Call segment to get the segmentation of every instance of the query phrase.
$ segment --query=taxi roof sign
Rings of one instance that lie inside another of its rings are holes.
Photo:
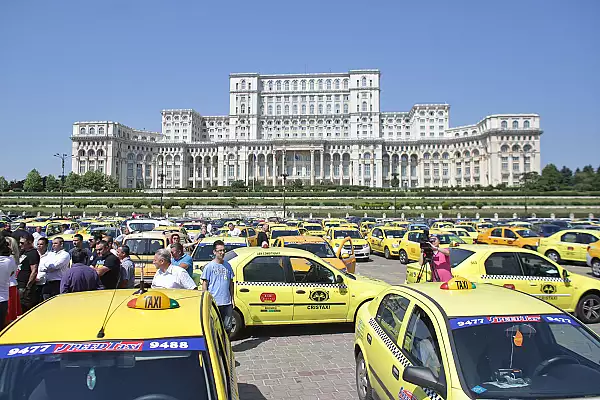
[[[440,289],[447,290],[468,290],[475,289],[476,285],[468,280],[464,278],[460,277],[455,277],[444,283],[440,286]]]
[[[170,298],[162,292],[154,290],[150,290],[129,301],[126,306],[130,308],[149,310],[163,310],[168,309],[179,308],[179,303],[175,300]]]

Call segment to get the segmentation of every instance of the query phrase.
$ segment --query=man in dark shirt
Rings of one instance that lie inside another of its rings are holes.
[[[110,248],[107,242],[101,239],[96,245],[97,256],[93,261],[93,266],[100,277],[103,286],[107,289],[116,289],[119,283],[121,274],[120,268],[120,262],[117,256],[111,253]]]
[[[13,238],[19,242],[21,237],[22,237],[28,234],[29,233],[26,229],[26,225],[24,222],[20,222],[22,223],[19,223],[18,227],[12,234]]]
[[[101,236],[100,234],[96,234],[89,238],[89,240],[90,256],[88,265],[92,266],[93,265],[95,260],[98,256],[97,252],[96,251],[96,244],[101,240]]]
[[[73,263],[71,267],[62,278],[61,282],[60,293],[67,293],[97,290],[102,288],[100,278],[98,274],[94,269],[83,262],[88,258],[88,254],[85,251],[85,249],[75,248],[71,250],[71,258]]]
[[[33,237],[29,232],[25,231],[25,235],[19,238],[19,243],[21,250],[21,258],[20,269],[17,276],[17,285],[20,296],[21,305],[23,312],[27,311],[33,307],[38,303],[37,294],[36,282],[38,265],[40,261],[40,257],[38,252],[33,246]]]
[[[77,249],[82,250],[85,255],[85,257],[82,263],[89,266],[90,264],[90,259],[92,255],[90,250],[86,248],[83,247],[83,236],[80,234],[75,234],[73,237],[73,246],[74,246],[69,252],[72,259],[72,257],[73,252]]]

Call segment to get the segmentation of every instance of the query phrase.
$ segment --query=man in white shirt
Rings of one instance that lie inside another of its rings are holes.
[[[169,249],[160,249],[154,254],[153,264],[157,267],[157,271],[152,281],[152,288],[183,289],[197,290],[197,286],[186,270],[177,266],[171,265],[171,254]]]
[[[70,254],[63,249],[64,241],[62,237],[55,237],[52,242],[52,251],[49,255],[45,257],[43,265],[40,265],[39,270],[46,273],[45,277],[46,281],[42,289],[42,295],[44,301],[56,295],[60,294],[60,286],[63,275],[64,272],[68,270],[70,263]]]
[[[75,234],[76,232],[67,224],[63,224],[63,234],[67,235],[68,234]]]
[[[46,237],[45,231],[44,233],[43,230],[42,226],[38,226],[37,225],[36,230],[33,234],[34,241],[34,245],[37,245],[38,241],[41,237]]]
[[[228,236],[233,237],[239,237],[241,234],[241,230],[236,227],[235,227],[233,223],[229,223],[228,228],[229,228],[228,235]]]

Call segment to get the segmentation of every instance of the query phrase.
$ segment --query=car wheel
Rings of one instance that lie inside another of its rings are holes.
[[[598,277],[600,277],[600,259],[595,258],[595,259],[592,260],[592,272],[593,276]]]
[[[589,324],[596,323],[600,322],[600,297],[595,294],[588,294],[580,299],[576,309],[576,313],[579,319],[581,319],[584,323]]]
[[[357,386],[358,396],[360,400],[373,400],[372,389],[370,384],[368,375],[366,362],[362,353],[360,351],[356,358],[356,382]]]
[[[234,309],[232,315],[233,313],[232,324],[232,328],[229,334],[230,340],[234,340],[240,337],[242,332],[244,328],[244,323],[243,318],[240,312],[236,309]]]
[[[385,247],[384,250],[384,256],[386,259],[390,259],[391,257],[390,251],[388,247]]]
[[[404,250],[400,250],[399,255],[399,259],[401,263],[406,265],[409,262],[407,254]]]
[[[560,263],[560,258],[559,254],[555,251],[554,250],[550,250],[546,252],[545,255],[553,261],[557,263]]]

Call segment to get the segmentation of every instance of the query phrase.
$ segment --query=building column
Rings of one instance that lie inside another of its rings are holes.
[[[418,160],[418,187],[422,187],[426,186],[424,184],[425,181],[424,178],[424,165],[423,160],[424,159],[420,158]]]
[[[295,178],[297,175],[297,170],[296,157],[296,153],[294,150],[293,154],[292,171],[292,176],[293,176],[295,180]]]
[[[277,183],[276,173],[277,169],[277,165],[276,152],[273,152],[272,174],[272,176],[273,187],[276,187]]]
[[[323,181],[325,176],[324,173],[324,157],[325,153],[324,150],[320,150],[321,155],[320,160],[320,180]]]
[[[259,173],[258,158],[258,154],[254,154],[254,165],[253,180],[254,184],[258,182]]]
[[[264,186],[267,186],[268,178],[268,154],[264,154]]]
[[[377,165],[377,170],[375,186],[379,188],[383,187],[383,160],[381,159],[377,159],[375,163],[376,167]],[[388,175],[392,176],[391,175],[391,164],[388,169]],[[391,176],[390,178],[389,177],[391,183]]]
[[[282,174],[287,174],[286,163],[286,151],[284,148],[282,155]]]
[[[375,161],[374,156],[375,158],[375,152],[373,152],[373,156],[371,159],[371,175],[370,186],[371,188],[375,187],[376,176],[375,171]]]
[[[223,186],[224,184],[224,170],[225,164],[223,160],[222,161],[222,157],[218,156],[217,165],[217,185],[219,186]]]
[[[330,181],[335,184],[334,175],[334,160],[333,153],[330,158],[330,173],[329,178],[330,176]]]
[[[314,154],[314,150],[310,150],[310,182],[311,186],[314,186],[315,184],[315,177]]]

